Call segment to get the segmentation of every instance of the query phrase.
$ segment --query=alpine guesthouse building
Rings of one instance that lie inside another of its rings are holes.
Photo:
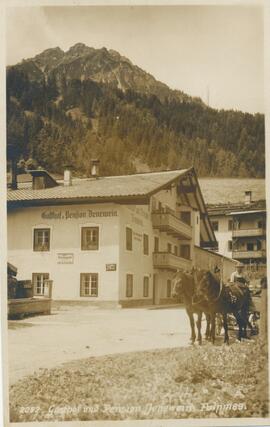
[[[45,282],[52,279],[52,296],[53,300],[105,303],[127,306],[159,304],[171,302],[171,281],[175,272],[180,269],[190,270],[193,265],[200,265],[205,268],[219,264],[228,278],[234,267],[234,261],[204,249],[214,248],[217,244],[194,169],[168,171],[120,176],[99,177],[98,172],[98,165],[94,163],[91,177],[86,179],[73,179],[69,170],[64,171],[64,180],[56,180],[45,170],[30,170],[31,182],[19,184],[15,182],[8,191],[8,261],[17,267],[19,280],[33,280],[35,297],[44,295]]]

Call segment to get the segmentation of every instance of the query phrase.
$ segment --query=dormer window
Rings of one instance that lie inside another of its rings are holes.
[[[35,190],[50,188],[58,186],[58,184],[55,180],[47,171],[40,169],[36,170],[30,170],[29,172],[32,176],[32,188]]]

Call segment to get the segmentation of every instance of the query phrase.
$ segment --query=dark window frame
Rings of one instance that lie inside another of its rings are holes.
[[[127,273],[126,276],[126,297],[128,298],[132,298],[133,296],[133,274],[129,273]],[[130,278],[130,282],[129,280]]]
[[[219,222],[218,220],[214,220],[212,221],[211,219],[211,224],[214,231],[219,231]]]
[[[144,232],[143,237],[143,254],[145,255],[149,255],[149,238],[148,234],[145,234]]]
[[[186,224],[191,225],[191,212],[189,211],[181,211],[180,214],[180,220]]]
[[[80,297],[87,297],[94,298],[98,297],[99,285],[99,277],[98,273],[80,273]],[[88,293],[85,290],[85,284],[83,281],[85,276],[89,276]],[[93,286],[92,279],[92,275],[96,280],[96,284],[97,285]],[[93,288],[97,290],[96,291],[94,294],[93,289]]]
[[[133,249],[133,233],[132,228],[127,226],[126,229],[126,250],[128,251],[132,251]]]
[[[181,244],[180,247],[180,257],[185,259],[190,260],[191,258],[191,248],[190,244]]]
[[[167,279],[166,290],[166,294],[167,298],[171,298],[172,290],[172,281],[169,279]]]
[[[255,243],[253,242],[247,242],[246,249],[248,251],[254,251],[255,249],[254,250]]]
[[[33,239],[33,251],[38,252],[48,252],[50,251],[51,237],[51,229],[49,228],[44,228],[46,227],[42,228],[34,228]],[[38,243],[38,234],[42,232],[43,233],[48,233],[48,242],[42,243]]]
[[[143,297],[149,297],[149,285],[150,281],[149,276],[144,276],[143,281]]]
[[[32,272],[32,277],[33,291],[35,296],[40,296],[44,295],[45,285],[44,287],[44,282],[45,280],[49,280],[49,273],[39,272],[38,273],[34,272],[33,274]],[[42,282],[40,286],[39,286],[43,292],[37,292],[37,280],[38,276],[48,276],[42,278]]]
[[[99,250],[99,242],[100,238],[99,234],[99,227],[97,226],[84,226],[82,227],[81,228],[81,250],[84,251],[92,251]],[[97,238],[96,242],[91,243],[87,243],[85,234],[90,231],[93,232],[93,231],[97,231]]]
[[[154,252],[156,252],[154,253],[159,252],[159,238],[158,236],[154,236]]]

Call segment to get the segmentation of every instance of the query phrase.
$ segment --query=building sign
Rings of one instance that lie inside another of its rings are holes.
[[[80,211],[76,211],[64,210],[66,211],[58,210],[48,210],[44,211],[41,215],[42,219],[51,220],[59,220],[78,219],[87,218],[108,217],[113,217],[118,216],[118,214],[117,210],[96,211],[94,210],[88,209],[86,210]]]
[[[137,206],[133,206],[131,205],[126,207],[128,208],[128,209],[140,216],[146,219],[149,219],[149,215],[146,211],[147,208]]]
[[[142,234],[137,232],[133,232],[133,235],[134,239],[138,241],[142,241]]]
[[[116,264],[106,264],[106,271],[116,271]]]
[[[58,253],[57,256],[57,264],[74,264],[74,254],[72,253]]]

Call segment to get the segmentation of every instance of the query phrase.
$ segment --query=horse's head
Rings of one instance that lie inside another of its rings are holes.
[[[192,298],[192,297],[194,290],[194,285],[193,270],[189,271],[188,271],[181,269],[176,273],[172,280],[172,296],[175,298],[184,296],[187,298]]]
[[[194,273],[195,285],[195,289],[194,296],[193,301],[194,299],[194,303],[201,301],[208,301],[211,278],[211,273],[210,271],[202,270],[196,270]]]

